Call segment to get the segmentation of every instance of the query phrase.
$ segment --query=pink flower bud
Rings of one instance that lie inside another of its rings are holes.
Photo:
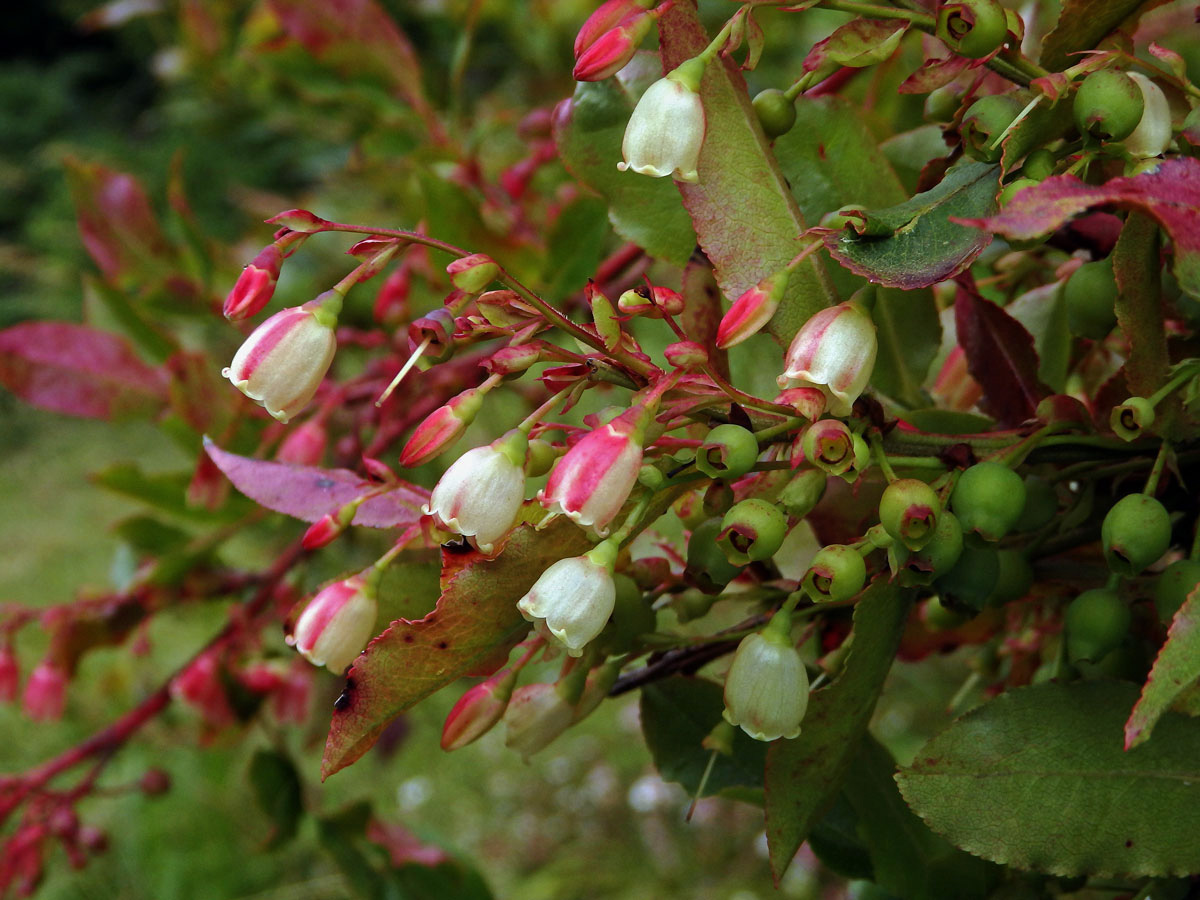
[[[279,247],[275,243],[264,248],[242,272],[226,299],[224,306],[224,317],[234,321],[246,318],[259,312],[272,298],[280,272],[283,256]]]
[[[325,587],[312,598],[298,619],[289,640],[304,657],[317,666],[324,665],[336,674],[341,674],[360,653],[373,633],[377,614],[377,602],[375,594],[362,575],[354,575]]]
[[[433,490],[424,512],[431,515],[444,527],[472,538],[476,546],[485,554],[492,554],[495,543],[511,529],[525,496],[525,476],[523,468],[528,441],[522,432],[514,430],[489,445],[475,448],[466,452],[448,468]]]
[[[584,52],[611,30],[617,27],[623,22],[645,11],[644,6],[636,0],[607,0],[592,13],[581,27],[575,39],[573,50],[575,59],[579,59]]]
[[[236,718],[228,698],[221,669],[221,663],[215,652],[204,652],[193,661],[172,680],[170,688],[172,695],[195,707],[209,724],[219,727],[232,724]]]
[[[336,512],[327,514],[309,527],[302,538],[302,547],[307,550],[314,550],[328,545],[344,532],[350,523],[357,509],[357,504],[349,505]]]
[[[514,691],[503,718],[507,729],[505,745],[516,751],[526,760],[549,744],[569,728],[573,722],[575,713],[574,706],[565,699],[553,683],[537,683],[519,687]]]
[[[457,440],[471,423],[482,406],[484,393],[475,387],[461,393],[433,412],[419,425],[402,450],[399,460],[402,466],[411,468],[432,460]]]
[[[18,660],[11,644],[0,645],[0,702],[12,702],[18,697],[20,685],[20,674]]]
[[[507,346],[493,353],[483,364],[486,370],[491,374],[509,375],[524,372],[541,360],[542,353],[546,345],[541,341],[533,341],[523,344]]]
[[[634,407],[606,424],[592,431],[572,447],[557,463],[544,490],[538,493],[538,500],[552,512],[563,513],[585,528],[591,528],[603,536],[634,488],[642,462],[643,419],[648,415],[645,407]]]
[[[836,416],[846,416],[870,379],[877,351],[877,340],[875,327],[869,316],[856,304],[847,302],[819,311],[803,325],[792,341],[785,358],[785,372],[777,379],[782,388],[811,386],[818,388],[826,395],[830,412]]]
[[[468,293],[479,293],[500,275],[500,266],[486,254],[473,254],[466,257],[454,260],[445,268],[452,284],[457,288]]]
[[[664,356],[670,365],[684,369],[694,369],[704,367],[709,361],[708,352],[703,346],[693,341],[680,341],[667,346],[664,351]]]
[[[32,670],[26,685],[22,703],[24,711],[29,718],[40,721],[59,720],[64,712],[67,675],[60,667],[47,660],[43,660]]]
[[[794,738],[800,734],[800,725],[808,705],[809,681],[806,669],[786,630],[791,616],[778,612],[764,631],[746,636],[739,645],[726,678],[724,691],[725,719],[757,740],[772,741],[781,738]]]
[[[616,545],[605,540],[584,556],[560,560],[546,569],[531,588],[518,602],[517,607],[529,621],[543,622],[553,638],[563,644],[571,656],[581,656],[584,647],[602,631],[613,611],[616,594],[613,569],[618,549]]]
[[[645,315],[652,318],[661,318],[665,315],[676,316],[684,310],[684,300],[678,292],[665,287],[655,286],[651,288],[643,285],[624,292],[618,299],[618,309],[627,315]]]
[[[310,403],[332,362],[336,347],[334,328],[340,300],[324,296],[303,306],[286,309],[267,319],[246,339],[223,375],[247,396],[263,405],[270,414],[281,422],[286,422]]]
[[[321,231],[331,223],[317,216],[309,211],[301,209],[292,209],[280,213],[266,220],[267,224],[278,225],[291,231],[308,234]]]
[[[721,349],[731,347],[745,340],[759,331],[771,319],[778,307],[787,286],[789,274],[786,268],[764,279],[741,294],[723,317],[718,327],[716,346]]]
[[[441,742],[442,749],[449,751],[459,749],[477,740],[493,728],[505,714],[516,682],[517,672],[506,668],[485,681],[469,689],[463,694],[447,716],[444,724]]]
[[[672,176],[677,180],[694,183],[699,180],[697,168],[706,126],[704,109],[698,90],[705,66],[703,60],[692,58],[650,86],[639,100],[627,125],[622,144],[623,161],[617,165],[620,171],[629,170],[654,177]]]
[[[291,431],[281,443],[275,455],[277,461],[308,466],[320,466],[327,444],[327,431],[323,422],[316,420],[310,420]]]
[[[826,405],[826,398],[824,393],[816,388],[792,388],[783,391],[777,398],[775,402],[788,405],[795,409],[798,414],[812,421],[816,421],[824,413]]]
[[[615,74],[630,61],[648,32],[654,20],[648,11],[634,5],[636,10],[622,18],[619,23],[600,34],[578,54],[572,76],[578,81],[601,81]],[[584,30],[596,16],[595,12],[585,25]],[[581,28],[580,37],[585,32]]]

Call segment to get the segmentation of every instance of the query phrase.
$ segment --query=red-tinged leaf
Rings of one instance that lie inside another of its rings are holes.
[[[1160,650],[1137,702],[1124,728],[1125,750],[1130,750],[1150,738],[1152,730],[1159,719],[1184,692],[1200,680],[1200,589],[1194,589],[1188,596],[1173,618],[1166,641]]]
[[[974,295],[960,286],[955,301],[955,316],[958,342],[966,355],[968,371],[983,389],[982,408],[1005,426],[1015,426],[1034,416],[1039,401],[1050,392],[1038,380],[1039,362],[1032,337],[1027,330],[1002,308],[983,298]]]
[[[716,279],[726,297],[735,298],[791,260],[800,248],[796,238],[807,227],[753,110],[743,78],[730,61],[717,60],[708,66],[700,88],[708,126],[698,165],[699,184],[677,184],[705,255],[713,263]],[[817,311],[837,301],[823,262],[814,254],[804,261],[790,277],[783,301],[767,326],[773,337],[786,345],[801,325]],[[671,69],[701,52],[710,41],[692,3],[676,3],[658,22],[664,65]]]
[[[800,734],[795,740],[776,740],[768,751],[765,784],[766,831],[771,869],[778,884],[801,844],[836,797],[848,769],[855,756],[898,647],[911,598],[895,584],[878,577],[859,598],[854,609],[853,642],[842,672],[830,686],[813,692]]]
[[[1154,169],[1135,176],[1114,178],[1100,185],[1088,185],[1070,175],[1055,176],[1020,192],[999,215],[964,222],[1018,240],[1030,240],[1055,230],[1070,218],[1095,207],[1114,206],[1141,211],[1154,219],[1166,230],[1174,245],[1174,274],[1181,288],[1191,296],[1200,298],[1200,159],[1176,158],[1163,161]]]
[[[583,531],[563,517],[540,532],[525,523],[514,529],[501,555],[491,560],[476,552],[458,553],[443,551],[442,594],[434,611],[418,621],[396,620],[368,646],[352,667],[343,696],[335,708],[322,765],[323,779],[361,758],[391,720],[436,691],[472,671],[523,635],[530,627],[515,606],[549,564],[582,553],[592,546]]]
[[[1142,13],[1167,0],[1065,0],[1055,26],[1043,41],[1040,64],[1051,71],[1059,71],[1080,60],[1079,52],[1096,48],[1104,38],[1116,29],[1132,31]]]
[[[897,88],[899,94],[925,94],[950,83],[971,64],[971,59],[953,54],[947,57],[928,59]]]
[[[378,483],[365,480],[349,470],[322,468],[248,458],[220,449],[206,436],[204,443],[207,453],[238,490],[264,507],[312,523],[368,492],[380,488]],[[393,489],[365,501],[358,509],[352,524],[366,527],[387,528],[414,524],[421,519],[421,506],[428,501],[429,493],[424,489],[400,480]]]
[[[125,340],[113,334],[66,322],[30,321],[0,331],[0,383],[30,404],[52,411],[88,418],[109,419],[133,415],[152,415],[161,409],[167,398],[167,378],[162,370],[148,366],[138,358]]]
[[[290,36],[317,59],[344,72],[367,73],[383,79],[432,126],[434,120],[422,87],[420,65],[411,42],[382,7],[372,0],[325,0],[315,3],[304,0],[269,0],[269,6]]]
[[[69,158],[66,162],[67,177],[76,211],[77,223],[81,239],[87,251],[106,278],[115,283],[135,274],[164,274],[173,252],[160,228],[145,191],[134,176]]]

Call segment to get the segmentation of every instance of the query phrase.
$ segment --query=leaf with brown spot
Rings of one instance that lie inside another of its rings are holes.
[[[540,532],[527,525],[518,526],[508,539],[501,555],[491,560],[474,551],[463,554],[442,553],[442,593],[435,610],[419,621],[397,620],[371,642],[349,673],[354,685],[334,711],[322,765],[323,779],[361,758],[390,721],[446,685],[471,672],[526,633],[530,627],[515,606],[550,563],[588,551],[591,545],[584,532],[566,518],[560,518]]]

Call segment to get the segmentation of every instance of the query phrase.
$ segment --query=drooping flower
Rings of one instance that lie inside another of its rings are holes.
[[[725,682],[724,695],[725,706],[724,717],[729,723],[741,727],[750,737],[763,741],[797,737],[808,704],[809,680],[805,666],[790,637],[791,615],[780,611],[762,632],[749,635],[740,642]]]
[[[361,573],[334,583],[319,591],[310,601],[296,622],[292,635],[288,639],[304,657],[317,666],[324,665],[336,674],[341,674],[359,654],[373,633],[377,612],[377,602],[374,590]]]
[[[285,309],[266,320],[245,341],[223,373],[244,394],[264,406],[270,415],[285,423],[311,401],[331,364],[336,348],[335,327],[342,297],[332,292],[327,293],[300,307]]]
[[[495,543],[512,527],[525,496],[525,477],[523,468],[528,442],[523,432],[514,429],[490,444],[467,451],[447,469],[433,490],[424,512],[433,515],[442,526],[474,539],[476,546],[484,553],[491,554]]]
[[[777,379],[781,388],[812,386],[820,389],[828,399],[828,409],[835,416],[848,416],[854,403],[870,379],[877,352],[876,328],[867,313],[854,303],[846,302],[822,310],[810,318],[793,338],[785,358],[785,372]]]
[[[603,541],[587,554],[558,561],[545,570],[528,592],[518,602],[517,607],[529,621],[543,621],[550,634],[565,646],[570,656],[581,656],[584,647],[602,631],[614,609],[616,594],[613,570],[618,548],[611,541]]]
[[[607,534],[608,526],[623,506],[635,484],[642,464],[645,421],[653,411],[653,406],[642,405],[633,407],[587,435],[571,448],[557,463],[544,490],[538,493],[538,500],[553,513],[564,513],[584,528],[591,528],[603,536]]]
[[[618,168],[656,177],[672,176],[677,180],[694,183],[699,180],[697,167],[706,127],[705,113],[698,89],[706,65],[702,59],[694,58],[685,62],[649,87],[639,100],[629,120],[622,143],[623,162],[618,164]]]

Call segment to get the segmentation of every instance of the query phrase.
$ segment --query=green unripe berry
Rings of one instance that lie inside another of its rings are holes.
[[[999,205],[1002,209],[1008,206],[1012,199],[1021,191],[1028,187],[1035,186],[1038,182],[1029,178],[1023,177],[1014,180],[1004,186],[998,198]]]
[[[962,101],[962,92],[953,86],[943,86],[931,91],[924,104],[924,117],[931,122],[948,122],[952,120]]]
[[[1159,618],[1164,623],[1170,622],[1189,594],[1200,585],[1200,561],[1186,559],[1177,561],[1169,566],[1160,574],[1157,580],[1154,601]]]
[[[1026,498],[1024,508],[1013,529],[1022,532],[1038,529],[1049,523],[1058,512],[1058,499],[1053,485],[1045,479],[1035,475],[1025,477]]]
[[[1053,175],[1057,164],[1057,156],[1046,148],[1039,148],[1029,153],[1022,166],[1021,173],[1024,177],[1040,182]]]
[[[1093,589],[1080,594],[1067,608],[1064,618],[1068,657],[1072,663],[1083,660],[1098,661],[1119,645],[1127,634],[1132,618],[1129,610],[1114,591],[1109,589]]]
[[[1118,294],[1111,258],[1083,264],[1073,272],[1064,285],[1063,300],[1066,306],[1068,327],[1073,335],[1099,340],[1107,336],[1116,324],[1115,302]]]
[[[983,462],[969,468],[962,473],[951,495],[950,506],[966,532],[973,532],[990,541],[999,540],[1011,530],[1021,515],[1026,501],[1026,489],[1021,477],[1005,465],[995,462]]]
[[[1024,598],[1029,592],[1033,584],[1034,572],[1026,556],[1017,549],[1002,549],[997,552],[998,569],[996,583],[986,602],[987,606],[998,607],[1010,602]]]
[[[1164,506],[1153,497],[1139,493],[1124,496],[1111,508],[1103,521],[1101,539],[1106,561],[1113,572],[1127,577],[1136,575],[1161,557],[1170,546],[1171,532],[1170,516]]]
[[[671,606],[681,624],[701,618],[708,613],[718,598],[716,592],[693,588],[681,592],[672,599]]]
[[[899,479],[888,485],[881,498],[879,508],[880,522],[889,535],[910,550],[919,550],[933,539],[942,505],[937,494],[928,484],[917,479]]]
[[[1131,134],[1138,125],[1144,110],[1144,100],[1142,92],[1135,81],[1126,74],[1112,69],[1105,69],[1089,74],[1078,87],[1074,98],[1073,109],[1076,125],[1081,134],[1093,136],[1101,140],[1119,141]]]
[[[1016,98],[1008,94],[986,96],[976,100],[967,111],[962,121],[961,134],[964,150],[972,157],[983,162],[994,163],[1000,161],[1003,151],[1003,145],[995,145],[996,138],[1006,130],[1023,108],[1023,104]]]
[[[716,593],[740,573],[740,567],[731,564],[716,543],[721,527],[721,520],[714,518],[702,523],[693,530],[688,542],[687,553],[687,568],[694,581],[701,590],[710,593]]]
[[[897,553],[901,583],[905,585],[928,585],[936,578],[950,571],[957,563],[963,551],[963,531],[957,518],[947,510],[939,514],[932,540],[922,548],[905,556]]]
[[[920,611],[921,618],[927,627],[934,631],[952,630],[970,620],[971,616],[968,612],[945,605],[940,597],[936,595],[926,601]]]
[[[866,565],[860,553],[849,545],[826,545],[815,555],[801,584],[809,596],[816,602],[837,602],[850,599],[863,589],[866,579]]]
[[[958,0],[943,4],[938,10],[935,34],[952,50],[960,55],[975,59],[986,57],[1001,46],[1008,36],[1008,23],[1005,9],[995,0]]]
[[[788,98],[784,92],[778,89],[770,88],[762,91],[755,96],[752,103],[756,115],[766,135],[770,138],[776,138],[790,131],[794,125],[797,117],[794,102]]]
[[[1127,441],[1133,441],[1154,423],[1156,416],[1154,406],[1147,398],[1139,397],[1129,397],[1121,405],[1114,407],[1110,415],[1110,426],[1116,435]]]
[[[943,595],[976,611],[982,610],[994,591],[1000,571],[999,555],[993,548],[964,546],[958,561],[947,573],[936,579],[935,586]]]
[[[695,460],[696,468],[709,477],[731,480],[739,477],[752,469],[757,460],[759,449],[754,433],[736,424],[723,424],[712,429],[697,452]]]
[[[721,529],[717,537],[717,543],[731,564],[740,565],[768,559],[778,551],[787,532],[786,517],[774,504],[761,499],[753,498],[739,502],[728,511],[721,522]]]

